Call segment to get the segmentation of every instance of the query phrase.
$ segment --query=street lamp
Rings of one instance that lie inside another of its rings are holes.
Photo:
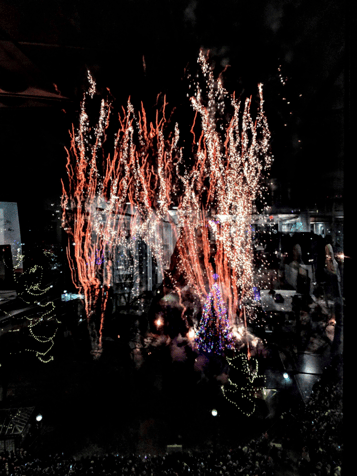
[[[289,374],[285,372],[283,374],[284,379],[287,380],[289,379]]]
[[[39,422],[41,422],[43,417],[41,414],[38,414],[36,417],[36,421]]]
[[[218,413],[216,409],[212,409],[212,411],[211,412],[212,416],[216,417],[218,414]]]

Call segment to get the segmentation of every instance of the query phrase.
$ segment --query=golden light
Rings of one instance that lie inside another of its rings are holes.
[[[195,336],[195,332],[194,328],[191,328],[187,334],[187,336],[189,340],[193,340]]]
[[[157,320],[156,318],[155,324],[158,329],[160,327],[163,326],[163,320],[160,316]]]

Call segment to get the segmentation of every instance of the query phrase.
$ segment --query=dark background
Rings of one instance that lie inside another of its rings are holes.
[[[44,209],[46,199],[58,201],[61,191],[60,177],[65,177],[65,147],[69,145],[68,129],[77,122],[79,106],[86,85],[86,70],[91,69],[101,95],[109,88],[119,108],[131,96],[135,104],[143,100],[147,110],[153,110],[158,92],[165,93],[170,104],[181,110],[186,109],[185,68],[194,69],[200,47],[210,49],[217,73],[229,64],[224,83],[227,89],[242,95],[256,94],[258,82],[264,82],[265,109],[272,135],[272,151],[275,157],[271,176],[277,179],[278,189],[277,197],[282,206],[301,207],[325,203],[328,197],[343,196],[345,207],[345,254],[353,256],[354,198],[353,192],[354,134],[355,126],[354,105],[356,16],[352,2],[328,0],[211,1],[207,0],[103,1],[83,0],[0,0],[0,201],[16,201],[19,207],[22,242],[40,240],[47,216]],[[347,304],[352,302],[353,279],[346,281],[344,288]],[[351,261],[345,260],[345,276],[353,276]],[[62,391],[60,398],[66,393],[67,382],[63,379]],[[93,385],[100,392],[100,380],[94,380]],[[37,88],[38,95],[28,90],[30,86]],[[112,399],[121,398],[121,394],[113,393]],[[188,127],[180,120],[181,129]]]
[[[97,81],[99,93],[104,94],[109,87],[118,105],[125,104],[130,95],[134,102],[143,100],[147,109],[153,108],[158,92],[165,93],[171,106],[186,108],[185,68],[195,71],[198,52],[201,47],[209,49],[218,74],[229,63],[224,83],[227,89],[243,95],[256,93],[258,82],[263,82],[266,113],[272,133],[272,149],[275,159],[272,174],[281,184],[282,202],[299,202],[300,207],[342,193],[345,137],[346,53],[347,24],[350,16],[348,3],[322,0],[237,2],[232,0],[219,2],[197,0],[189,1],[82,1],[0,0],[0,37],[2,41],[12,40],[20,52],[29,60],[24,71],[17,71],[6,59],[1,62],[0,89],[6,90],[18,86],[18,95],[27,83],[40,85],[44,91],[59,92],[67,99],[43,101],[41,105],[20,102],[19,98],[2,96],[4,107],[0,109],[2,163],[4,175],[12,178],[2,188],[2,200],[18,200],[20,193],[27,197],[47,194],[60,195],[59,177],[64,175],[65,154],[63,148],[69,141],[67,131],[76,116],[86,81],[86,71],[88,67]],[[285,85],[280,81],[279,72],[286,79]],[[186,127],[180,120],[181,130]]]

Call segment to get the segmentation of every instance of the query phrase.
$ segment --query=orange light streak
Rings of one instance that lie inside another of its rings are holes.
[[[95,82],[88,72],[90,87],[81,104],[78,130],[71,128],[71,148],[67,152],[68,189],[62,181],[62,225],[68,234],[67,255],[73,282],[84,296],[88,323],[97,319],[98,336],[92,347],[98,356],[102,349],[102,334],[108,292],[113,280],[113,267],[119,247],[134,255],[137,240],[141,239],[151,248],[163,278],[165,273],[179,296],[183,317],[187,321],[179,287],[173,274],[168,272],[169,264],[160,230],[163,222],[167,222],[177,240],[178,262],[176,273],[182,276],[203,305],[214,282],[213,274],[219,275],[218,281],[232,324],[242,301],[253,294],[253,260],[251,222],[254,201],[260,193],[260,183],[272,163],[269,153],[270,134],[263,108],[262,85],[259,85],[259,107],[254,122],[250,114],[251,98],[246,99],[241,113],[241,102],[224,89],[221,78],[215,79],[206,55],[201,50],[198,60],[204,80],[202,88],[197,81],[195,95],[190,98],[194,116],[190,130],[193,139],[190,160],[185,163],[183,149],[180,145],[180,131],[177,122],[172,129],[171,121],[166,119],[167,100],[164,96],[161,110],[157,110],[154,122],[149,122],[143,104],[137,114],[129,99],[118,118],[118,130],[114,138],[114,150],[105,156],[104,151],[112,106],[108,100],[101,100],[98,123],[93,127],[86,111],[87,97],[93,98],[95,94]],[[177,206],[176,219],[171,218],[170,212],[173,205]],[[125,230],[125,219],[129,220],[129,237]]]

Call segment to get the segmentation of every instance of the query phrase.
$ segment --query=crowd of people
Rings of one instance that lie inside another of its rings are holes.
[[[98,455],[76,458],[61,453],[45,456],[34,455],[22,448],[13,452],[0,454],[0,474],[11,476],[40,475],[38,474],[65,476],[105,475],[146,476],[186,475],[259,476],[280,476],[289,470],[303,476],[340,476],[341,472],[343,448],[342,437],[342,425],[343,413],[342,400],[341,363],[339,359],[326,368],[320,380],[315,384],[310,398],[307,403],[283,413],[280,417],[279,428],[275,435],[264,433],[258,438],[253,439],[246,445],[228,449],[217,446],[216,451],[205,452],[191,451],[159,455],[131,455],[114,454]]]

